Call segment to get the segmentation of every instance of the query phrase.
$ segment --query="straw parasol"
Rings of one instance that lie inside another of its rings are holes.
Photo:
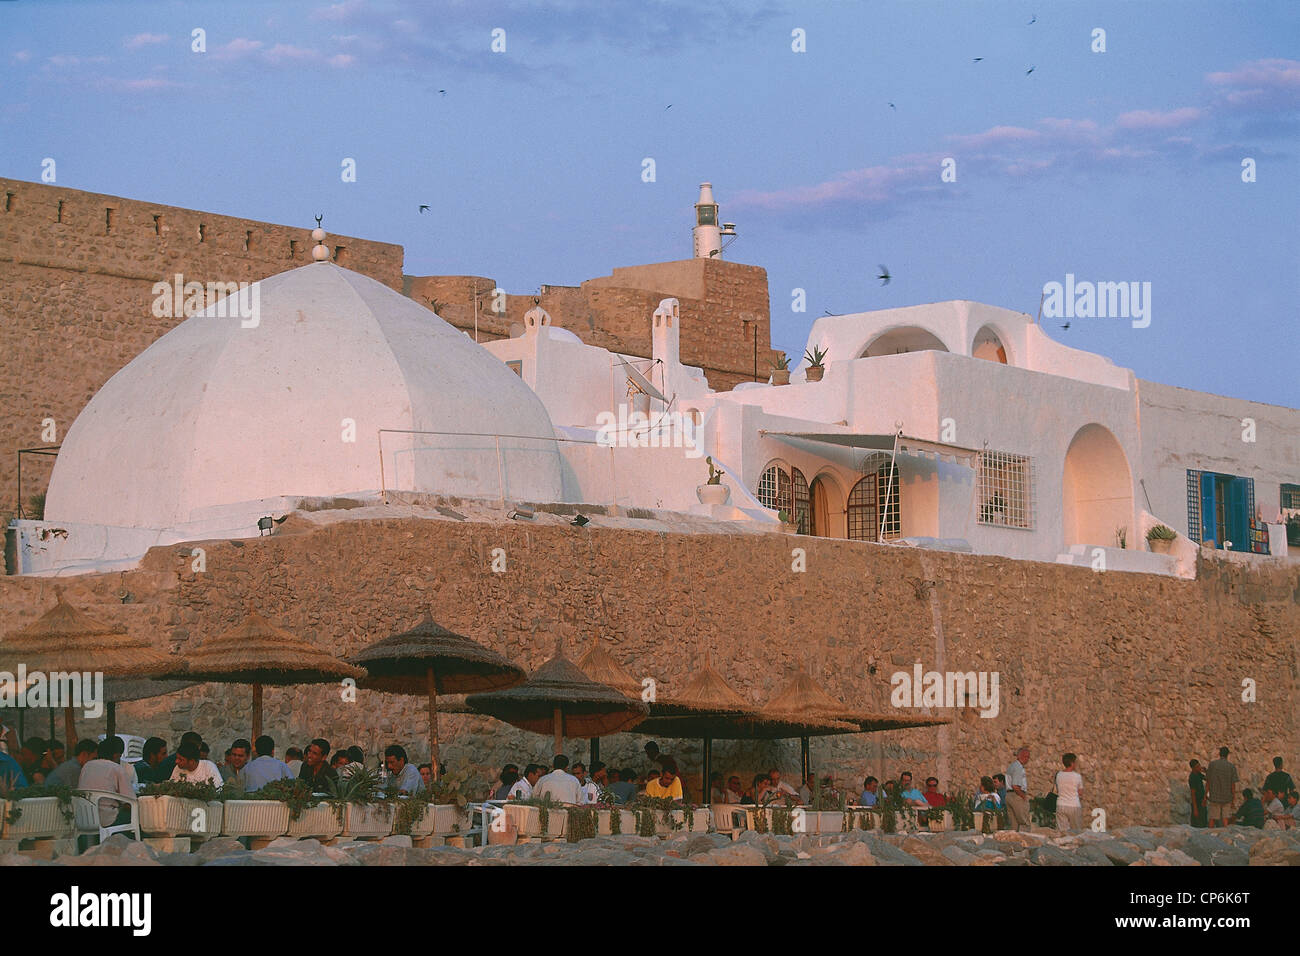
[[[380,640],[348,659],[349,663],[365,667],[368,675],[358,686],[382,692],[429,697],[429,739],[432,771],[435,779],[438,775],[439,757],[437,699],[439,694],[460,694],[505,689],[521,683],[526,678],[526,671],[495,652],[464,636],[451,632],[433,621],[431,612],[426,611],[425,616],[412,628]]]
[[[345,662],[267,621],[254,611],[238,626],[218,636],[204,641],[189,657],[189,676],[196,681],[226,683],[245,683],[253,685],[253,738],[260,736],[262,728],[262,687],[267,684],[280,686],[311,683],[327,683],[349,678],[360,680],[366,676],[366,671]]]
[[[7,636],[0,644],[0,669],[16,674],[23,670],[29,674],[40,672],[45,674],[83,672],[103,675],[106,679],[129,678],[165,678],[185,673],[186,665],[183,659],[154,648],[145,638],[131,635],[122,627],[102,623],[79,611],[64,600],[61,590],[56,590],[56,604],[33,623]],[[69,749],[76,743],[74,708],[65,703],[65,730]]]
[[[555,753],[561,753],[565,737],[598,737],[629,729],[642,721],[649,714],[645,703],[630,699],[613,688],[590,679],[564,656],[558,640],[555,656],[542,665],[521,685],[507,690],[468,696],[466,703],[472,711],[492,716],[527,730],[554,736]]]
[[[611,687],[633,700],[640,700],[643,689],[642,684],[614,658],[602,645],[598,635],[593,635],[591,646],[577,661],[577,666],[588,678]],[[600,759],[599,737],[593,737],[589,742],[592,763]]]

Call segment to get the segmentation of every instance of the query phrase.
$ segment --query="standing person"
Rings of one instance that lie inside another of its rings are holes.
[[[1266,778],[1262,788],[1272,791],[1275,796],[1281,797],[1296,788],[1291,776],[1283,770],[1283,759],[1280,755],[1273,758],[1273,770]]]
[[[1206,828],[1208,819],[1207,812],[1205,771],[1199,759],[1191,759],[1188,783],[1191,795],[1191,806],[1190,825],[1197,828]]]
[[[1028,829],[1031,825],[1031,819],[1029,803],[1029,794],[1026,768],[1030,758],[1030,750],[1023,746],[1017,750],[1016,758],[1008,766],[1005,774],[1007,787],[1006,804],[1010,819],[1010,828],[1017,830]]]
[[[1062,832],[1083,829],[1081,799],[1083,791],[1083,779],[1077,768],[1077,756],[1073,753],[1065,753],[1062,758],[1064,769],[1056,773],[1057,806],[1056,813],[1056,828]]]
[[[1235,802],[1236,785],[1240,780],[1235,766],[1228,760],[1229,750],[1225,745],[1219,748],[1219,758],[1210,762],[1206,771],[1209,811],[1209,823],[1211,827],[1217,826],[1221,827],[1229,825],[1235,819],[1232,806]]]

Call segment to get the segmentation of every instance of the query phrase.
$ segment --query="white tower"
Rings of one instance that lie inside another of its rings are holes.
[[[676,298],[666,298],[661,301],[653,315],[652,324],[652,357],[664,364],[666,373],[675,371],[680,362],[680,303]]]
[[[693,255],[697,258],[708,258],[712,255],[721,256],[721,232],[719,227],[718,206],[713,197],[711,183],[701,183],[699,199],[695,205],[696,223],[693,230],[694,250]]]

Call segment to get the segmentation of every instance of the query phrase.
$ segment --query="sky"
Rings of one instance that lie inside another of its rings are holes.
[[[0,0],[0,175],[37,182],[52,157],[58,185],[310,229],[320,213],[329,232],[403,244],[407,274],[481,274],[517,295],[611,273],[614,267],[688,258],[698,183],[712,181],[723,219],[739,226],[725,258],[765,267],[769,276],[774,347],[801,354],[813,320],[825,315],[967,298],[1035,315],[1048,282],[1150,282],[1150,324],[1109,316],[1042,319],[1056,340],[1104,355],[1148,380],[1300,408],[1300,2],[1034,0],[921,2],[720,0],[384,2],[83,2]],[[794,311],[796,289],[805,290],[806,311]],[[355,181],[344,181],[345,160],[355,161]]]

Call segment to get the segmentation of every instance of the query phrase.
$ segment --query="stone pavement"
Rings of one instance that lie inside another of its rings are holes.
[[[734,866],[1233,866],[1300,865],[1300,831],[1263,831],[1239,827],[1213,831],[1176,827],[1130,827],[1107,833],[1083,832],[1064,836],[1051,829],[1020,833],[1005,831],[990,835],[961,832],[886,835],[863,831],[825,836],[780,836],[745,831],[735,842],[723,833],[682,834],[666,839],[625,835],[591,838],[575,844],[560,842],[477,848],[413,848],[409,837],[393,836],[378,842],[353,842],[326,847],[315,840],[278,839],[263,849],[249,851],[232,838],[222,837],[204,843],[194,853],[162,853],[118,835],[79,856],[40,861],[12,853],[0,857],[0,866],[20,865],[69,866],[255,866],[280,865],[341,866],[525,866],[529,865]]]

